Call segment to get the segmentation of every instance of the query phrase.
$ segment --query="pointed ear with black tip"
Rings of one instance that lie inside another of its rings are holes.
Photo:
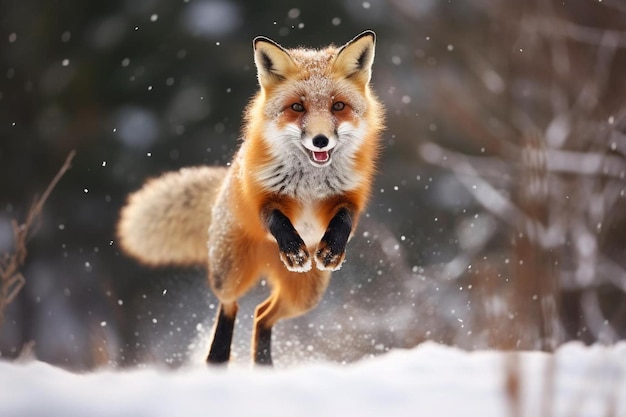
[[[371,75],[371,67],[374,59],[375,51],[375,42],[376,36],[373,31],[369,30],[360,34],[340,48],[335,59],[334,65],[334,69],[345,77],[351,79],[364,86],[370,81]]]
[[[255,38],[253,42],[254,48],[254,57],[257,70],[258,78],[260,85],[264,88],[270,88],[274,86],[287,78],[296,70],[296,66],[288,52],[281,46],[268,38],[259,36]]]

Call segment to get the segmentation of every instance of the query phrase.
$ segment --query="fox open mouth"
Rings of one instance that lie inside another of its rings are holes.
[[[314,164],[319,165],[323,165],[330,161],[331,153],[332,150],[324,151],[314,151],[307,149],[307,155],[308,153],[310,159]]]

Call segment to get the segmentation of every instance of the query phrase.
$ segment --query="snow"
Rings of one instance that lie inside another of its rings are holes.
[[[529,416],[626,416],[626,341],[613,346],[586,347],[579,343],[568,343],[559,348],[556,353],[526,352],[515,354],[492,351],[471,352],[427,342],[411,350],[400,350],[352,364],[314,363],[273,370],[235,366],[228,368],[211,368],[196,364],[176,370],[165,370],[152,367],[130,370],[104,370],[81,374],[72,373],[39,361],[21,362],[0,362],[0,417],[31,416],[63,417],[82,416],[128,416],[136,417],[229,415],[272,416],[421,416],[478,416],[482,417]],[[513,365],[519,366],[521,378],[520,389],[521,414],[514,413],[506,390],[507,372]]]

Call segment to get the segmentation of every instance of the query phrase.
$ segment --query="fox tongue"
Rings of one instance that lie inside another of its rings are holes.
[[[324,151],[320,152],[312,151],[313,157],[313,159],[317,162],[325,162],[328,160],[329,156],[329,155],[328,151]]]

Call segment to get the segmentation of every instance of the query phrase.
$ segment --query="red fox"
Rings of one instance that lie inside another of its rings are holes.
[[[255,61],[260,89],[245,111],[241,145],[229,168],[211,167],[184,168],[149,181],[138,191],[130,195],[121,215],[117,230],[120,245],[126,253],[149,265],[207,265],[209,285],[220,302],[207,362],[218,364],[229,360],[238,299],[264,275],[272,287],[271,294],[255,311],[252,345],[254,363],[271,365],[271,329],[278,320],[300,315],[317,305],[329,282],[331,272],[340,268],[345,257],[345,248],[370,195],[384,122],[383,107],[369,87],[375,48],[375,32],[365,31],[341,47],[329,46],[324,49],[286,49],[268,38],[258,37],[253,40]]]

